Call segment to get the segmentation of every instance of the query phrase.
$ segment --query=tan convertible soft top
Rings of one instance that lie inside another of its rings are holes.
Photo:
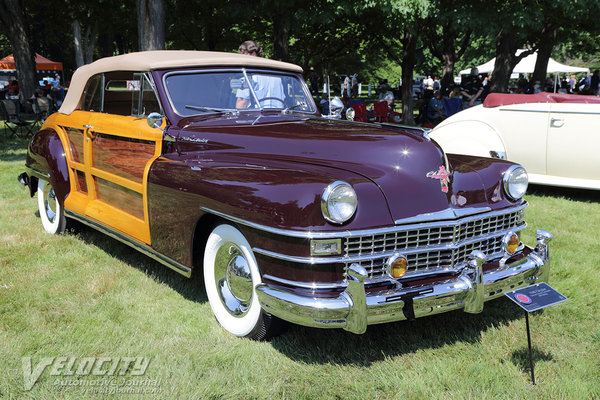
[[[93,63],[82,66],[75,71],[65,99],[58,112],[65,114],[70,114],[78,108],[86,84],[90,77],[100,73],[112,71],[132,71],[143,72],[152,70],[185,67],[223,66],[236,66],[272,68],[294,72],[302,72],[302,68],[296,65],[262,58],[234,53],[197,51],[169,50],[158,50],[132,53],[99,59]]]

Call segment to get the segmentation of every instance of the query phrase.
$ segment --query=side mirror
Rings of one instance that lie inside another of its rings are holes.
[[[159,113],[157,112],[153,112],[148,115],[147,120],[148,125],[152,128],[159,128],[162,126],[164,117]]]

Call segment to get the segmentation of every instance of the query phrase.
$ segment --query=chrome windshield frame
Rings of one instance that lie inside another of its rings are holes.
[[[299,73],[286,71],[263,69],[251,69],[241,66],[239,67],[216,68],[200,69],[189,69],[173,71],[169,71],[162,76],[162,84],[171,109],[173,113],[182,118],[206,115],[207,113],[188,114],[183,114],[175,107],[171,93],[167,84],[167,78],[174,75],[187,75],[196,74],[232,72],[237,73],[242,73],[249,82],[248,73],[260,73],[281,75],[291,77],[298,80],[305,98],[310,109],[309,111],[293,110],[296,112],[309,114],[313,114],[318,110],[306,83]],[[222,113],[234,113],[247,111],[260,112],[265,111],[258,101],[257,96],[253,88],[249,85],[253,98],[261,108],[255,108],[243,109],[231,108],[223,109]],[[278,110],[272,110],[283,112],[285,108]]]

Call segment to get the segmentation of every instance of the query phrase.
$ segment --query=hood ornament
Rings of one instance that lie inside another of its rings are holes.
[[[434,179],[439,179],[441,184],[441,190],[444,194],[448,192],[448,179],[450,175],[450,174],[446,169],[444,166],[440,166],[438,170],[436,171],[431,171],[426,174],[426,177]]]

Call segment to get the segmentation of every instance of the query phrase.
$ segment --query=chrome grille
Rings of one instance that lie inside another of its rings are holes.
[[[367,269],[370,279],[386,276],[385,262],[391,254],[399,252],[407,257],[409,266],[407,276],[442,272],[452,270],[457,266],[465,262],[473,250],[480,250],[490,259],[502,256],[502,238],[506,232],[524,229],[523,208],[503,213],[490,213],[448,221],[420,224],[416,227],[400,227],[396,230],[372,235],[363,235],[346,238],[344,242],[345,256],[353,259]]]

